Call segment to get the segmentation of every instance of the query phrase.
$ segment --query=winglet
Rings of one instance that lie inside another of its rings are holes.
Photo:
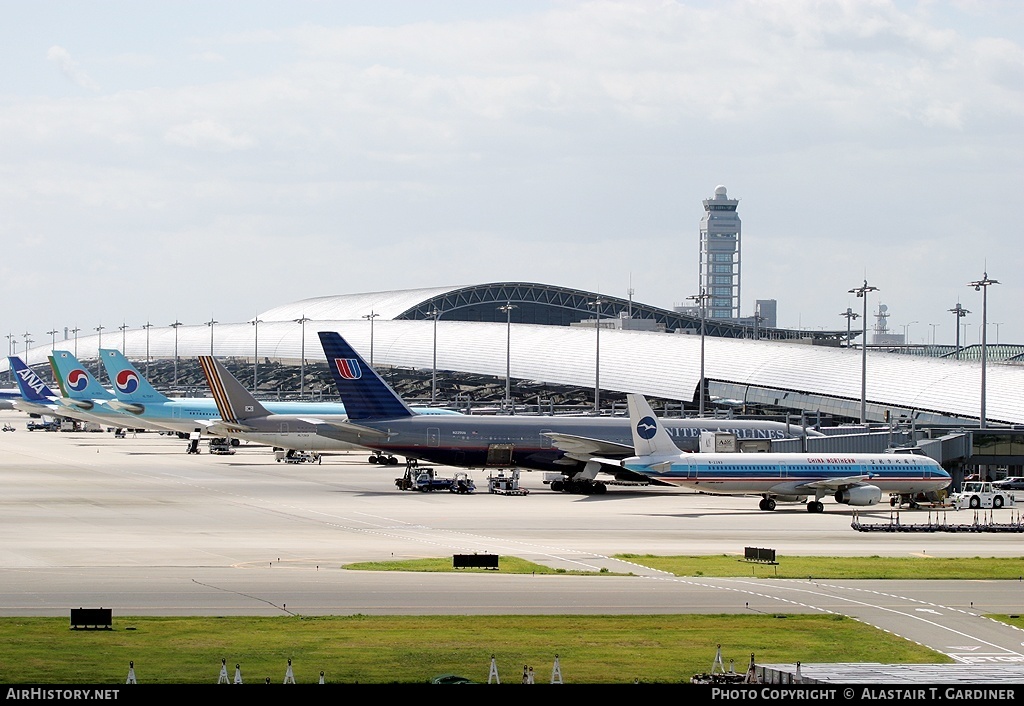
[[[29,368],[18,356],[8,356],[10,366],[14,372],[15,379],[22,396],[26,401],[35,402],[49,403],[57,396],[34,371]]]
[[[627,401],[636,456],[668,455],[674,456],[679,455],[680,451],[642,394],[628,393]]]
[[[337,332],[327,331],[319,334],[329,368],[339,392],[349,420],[409,417],[415,414],[402,400]]]
[[[100,358],[113,385],[113,391],[119,401],[134,403],[148,403],[165,402],[170,399],[156,390],[135,368],[124,356],[121,352],[115,349],[100,349]]]
[[[221,419],[225,422],[235,423],[249,418],[269,416],[270,412],[218,361],[213,356],[199,356],[199,362],[219,411]]]

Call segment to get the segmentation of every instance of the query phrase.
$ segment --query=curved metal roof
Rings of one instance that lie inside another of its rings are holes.
[[[760,394],[759,400],[794,409],[838,411],[846,416],[859,416],[862,354],[855,350],[770,341],[705,337],[705,371],[711,384],[747,395]],[[510,334],[512,377],[587,388],[595,385],[596,329],[497,322],[447,321],[436,322],[437,368],[503,377],[506,369],[506,336]],[[210,353],[212,333],[215,355],[253,358],[258,336],[259,356],[289,361],[322,360],[317,330],[338,330],[369,360],[371,323],[361,320],[311,320],[302,327],[290,320],[216,325],[214,330],[204,325],[149,329],[148,350],[153,358],[183,357]],[[940,417],[979,418],[981,365],[977,362],[927,358],[869,351],[867,357],[867,394],[870,421],[881,421],[886,410],[914,410]],[[701,336],[616,330],[600,330],[600,383],[603,390],[640,393],[666,399],[693,400],[700,376]],[[433,362],[435,322],[411,320],[379,320],[373,327],[373,358],[376,365],[431,369]],[[988,364],[986,418],[993,423],[1024,424],[1024,366]],[[126,356],[144,361],[148,347],[146,330],[125,331]],[[84,360],[97,357],[98,336],[78,338],[78,356]],[[37,364],[50,352],[48,346],[29,350],[28,361]],[[57,347],[71,349],[70,340]]]

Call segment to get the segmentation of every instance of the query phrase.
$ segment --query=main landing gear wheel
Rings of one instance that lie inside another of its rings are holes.
[[[773,511],[776,506],[776,501],[770,497],[762,498],[759,504],[759,508],[764,511]]]
[[[824,511],[824,507],[822,502],[818,501],[811,501],[807,503],[807,511],[811,513],[820,513]]]

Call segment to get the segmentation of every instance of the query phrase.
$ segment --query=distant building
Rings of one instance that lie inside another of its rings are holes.
[[[741,223],[737,213],[738,199],[728,199],[726,186],[716,186],[714,197],[702,200],[705,212],[700,225],[700,266],[699,277],[701,290],[709,295],[706,307],[706,317],[712,319],[738,319],[740,314],[741,242]]]

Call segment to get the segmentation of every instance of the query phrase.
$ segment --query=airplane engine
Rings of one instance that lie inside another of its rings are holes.
[[[870,485],[854,486],[844,490],[837,491],[834,497],[837,503],[846,504],[856,506],[864,506],[876,504],[881,500],[881,490],[876,486]]]

